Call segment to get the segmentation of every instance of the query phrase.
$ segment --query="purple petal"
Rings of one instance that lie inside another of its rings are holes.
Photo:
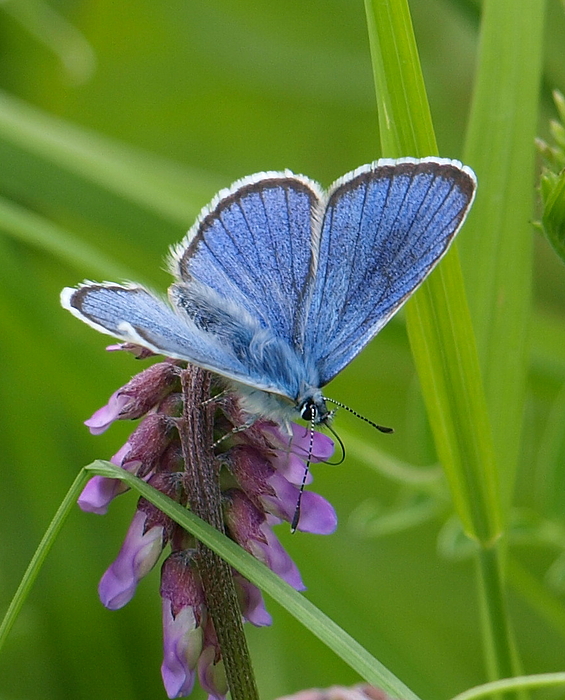
[[[280,451],[273,457],[272,462],[277,471],[281,474],[290,482],[294,484],[299,485],[303,482],[305,470],[305,461],[300,458],[296,454]],[[311,472],[309,472],[304,484],[310,484],[313,479]]]
[[[301,501],[300,517],[297,530],[318,534],[331,534],[337,528],[337,517],[334,509],[328,501],[318,494],[304,490]],[[262,495],[261,502],[273,514],[287,521],[292,521],[299,498],[300,489],[289,483],[281,474],[275,473],[269,480],[269,485],[273,487],[276,495],[272,496],[268,494]]]
[[[110,503],[114,497],[128,490],[129,487],[121,480],[98,476],[95,476],[90,479],[81,493],[77,501],[80,508],[84,511],[102,515],[106,514]]]
[[[310,451],[311,432],[309,428],[292,422],[291,427],[293,433],[291,446],[291,450],[306,461]],[[330,458],[334,450],[334,443],[328,436],[320,432],[314,431],[312,445],[312,454],[311,461],[315,462],[324,461]]]
[[[297,590],[305,590],[305,586],[302,581],[300,574],[297,567],[270,528],[269,524],[264,523],[261,529],[266,542],[261,542],[256,540],[249,543],[250,548],[258,557],[262,561],[275,573]]]
[[[337,516],[333,507],[327,500],[317,493],[306,491],[302,493],[299,522],[297,528],[300,531],[323,535],[333,534],[337,526]]]
[[[76,502],[83,511],[102,515],[107,513],[108,507],[113,498],[129,490],[129,487],[122,480],[96,476],[89,480]],[[130,443],[127,441],[109,461],[118,466],[122,466],[128,471],[135,474],[142,462],[136,461],[123,463],[131,449]]]
[[[87,420],[84,423],[93,435],[98,435],[104,432],[119,416],[121,412],[131,399],[128,396],[120,393],[121,389],[113,393],[107,404],[98,410]]]
[[[272,618],[266,609],[263,597],[261,591],[256,586],[236,572],[234,572],[234,579],[243,616],[247,621],[258,627],[272,625]]]
[[[161,672],[165,689],[169,698],[177,698],[186,696],[192,691],[196,676],[195,668],[202,649],[202,628],[197,626],[193,610],[190,606],[185,607],[174,617],[171,610],[170,600],[163,599],[163,629],[164,655]]]
[[[223,663],[221,660],[215,664],[216,650],[214,646],[207,646],[201,654],[198,663],[198,675],[200,684],[205,691],[209,693],[209,700],[225,700],[228,689]]]
[[[129,439],[111,458],[110,461],[117,466],[123,466],[123,463],[128,454],[131,450],[131,445]]]
[[[121,608],[133,597],[137,584],[141,578],[149,572],[156,562],[163,548],[163,537],[164,529],[161,525],[153,527],[144,533],[146,518],[145,512],[137,511],[133,519],[121,549],[116,559],[104,574],[99,585],[99,595],[102,602],[106,607],[113,610]]]
[[[155,353],[139,345],[133,343],[129,343],[124,343],[114,344],[106,347],[106,350],[111,352],[114,351],[127,351],[134,355],[138,359],[144,359],[151,356],[155,356]]]

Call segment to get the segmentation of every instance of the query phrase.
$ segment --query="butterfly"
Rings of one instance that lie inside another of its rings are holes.
[[[219,193],[202,212],[182,242],[171,249],[168,266],[174,278],[166,301],[138,284],[85,283],[76,288],[65,288],[61,295],[62,305],[78,318],[99,331],[166,356],[183,360],[220,375],[237,391],[247,414],[275,419],[284,426],[299,416],[313,424],[327,423],[332,414],[321,391],[385,325],[437,265],[461,227],[473,201],[477,182],[472,170],[458,161],[430,157],[421,159],[378,160],[346,174],[324,191],[316,181],[290,172],[264,172],[245,177]]]

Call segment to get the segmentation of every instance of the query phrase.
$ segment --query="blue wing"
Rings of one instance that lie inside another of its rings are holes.
[[[473,200],[476,182],[472,171],[457,161],[429,158],[421,160],[378,161],[346,175],[330,188],[321,228],[318,264],[313,285],[306,329],[305,351],[318,368],[320,385],[324,385],[346,366],[384,325],[421,283],[442,257],[460,227]]]
[[[68,288],[62,291],[61,300],[63,307],[97,330],[125,341],[139,344],[159,354],[187,361],[258,389],[290,397],[297,393],[302,374],[292,350],[286,342],[282,342],[265,329],[261,329],[255,321],[240,309],[196,284],[189,288],[179,284],[172,287],[171,296],[176,310],[141,287],[91,283],[75,289]],[[186,312],[189,307],[197,310],[189,316]]]
[[[350,173],[336,182],[325,198],[317,183],[291,173],[262,173],[244,179],[218,195],[209,208],[205,209],[185,240],[172,251],[171,268],[177,280],[168,291],[173,308],[137,285],[91,284],[63,291],[61,304],[73,314],[101,332],[195,364],[253,388],[296,400],[306,387],[321,387],[337,374],[382,327],[442,257],[464,218],[473,198],[475,181],[471,171],[456,161],[404,159],[400,161],[382,161]]]
[[[319,217],[323,192],[318,184],[302,176],[287,172],[260,173],[236,182],[229,190],[220,192],[209,208],[205,209],[183,242],[173,249],[170,268],[173,274],[189,288],[195,280],[234,302],[276,335],[300,351],[304,337],[305,311],[304,298],[308,291],[313,262],[313,228]]]

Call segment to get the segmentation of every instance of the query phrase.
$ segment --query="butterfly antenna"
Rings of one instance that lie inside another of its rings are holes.
[[[337,406],[346,410],[358,418],[366,422],[373,427],[383,433],[394,433],[394,428],[384,426],[377,424],[371,420],[360,414],[346,405],[340,402],[330,398],[324,396],[323,400],[331,403]]]
[[[342,464],[345,460],[346,456],[346,451],[345,446],[342,440],[338,434],[333,428],[329,422],[324,422],[325,427],[329,430],[336,439],[340,447],[342,453],[342,457],[336,463],[327,461],[326,460],[326,464],[333,466],[338,466]]]
[[[313,452],[313,445],[317,412],[316,408],[313,405],[311,409],[310,430],[310,436],[308,450],[308,454],[303,476],[291,525],[291,533],[294,534],[297,530],[300,518],[300,513],[302,496],[306,485],[306,481],[308,476]]]

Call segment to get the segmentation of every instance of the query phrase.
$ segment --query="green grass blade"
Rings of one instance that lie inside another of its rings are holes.
[[[457,251],[453,249],[407,307],[408,332],[438,455],[446,472],[454,504],[466,533],[481,543],[478,558],[484,616],[483,634],[488,670],[496,677],[517,675],[518,667],[500,572],[500,560],[497,541],[503,531],[503,510],[499,491],[497,466],[478,354]],[[435,141],[406,0],[366,1],[369,25],[377,29],[377,43],[374,29],[369,33],[373,40],[373,60],[377,86],[383,150],[387,155],[435,155]],[[383,115],[391,122],[419,127],[391,129],[382,124]]]
[[[35,247],[43,250],[77,268],[84,274],[85,269],[88,274],[101,276],[105,278],[134,279],[134,273],[116,263],[93,246],[80,240],[80,239],[56,224],[33,212],[26,209],[15,203],[0,197],[0,230],[15,239],[30,244]]]
[[[102,187],[162,219],[186,228],[201,206],[217,188],[211,178],[201,173],[192,173],[183,167],[64,121],[30,106],[4,92],[0,92],[0,139],[13,147],[35,155],[48,162]]]
[[[507,505],[512,493],[519,450],[528,357],[527,338],[531,303],[532,233],[531,225],[534,191],[534,149],[542,59],[543,23],[545,4],[542,0],[488,0],[483,5],[478,71],[464,158],[476,171],[481,186],[460,243],[465,280],[470,294],[470,304],[485,387],[504,499]]]
[[[439,457],[447,474],[456,510],[468,535],[484,543],[492,543],[501,533],[501,517],[491,436],[474,337],[457,252],[452,250],[424,286],[407,305],[407,320],[411,345]],[[389,156],[413,155],[420,156],[437,154],[437,148],[407,5],[404,0],[391,0],[380,2],[366,0],[366,6],[379,112],[383,153]]]
[[[5,642],[37,577],[46,558],[71,511],[76,505],[76,501],[87,479],[86,470],[81,470],[63,500],[45,533],[30,562],[4,617],[0,626],[0,651]]]
[[[366,0],[365,5],[378,108],[381,146],[385,156],[396,157],[407,155],[424,156],[437,154],[437,148],[430,111],[414,37],[408,4],[404,2],[377,2],[373,0]]]

